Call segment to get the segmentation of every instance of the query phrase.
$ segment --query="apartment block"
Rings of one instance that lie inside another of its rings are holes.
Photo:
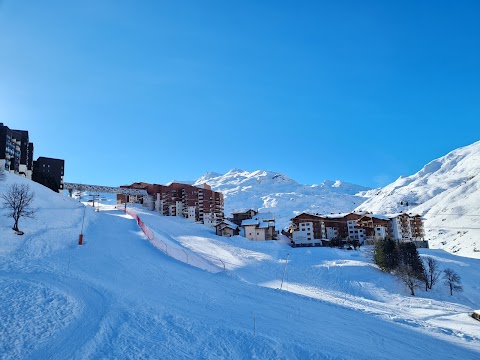
[[[388,233],[389,236],[394,239],[401,242],[413,242],[418,247],[428,248],[428,242],[424,238],[425,236],[423,219],[420,215],[416,215],[404,213],[389,215],[390,220],[389,224]]]
[[[45,186],[49,188],[54,191],[59,192],[63,191],[64,187],[64,173],[65,161],[61,159],[50,158],[46,157],[40,157],[35,161],[33,163],[33,167],[32,180]]]
[[[388,216],[373,214],[364,214],[357,222],[358,226],[365,230],[366,238],[366,243],[373,243],[374,241],[381,240],[387,238],[390,220]]]
[[[224,199],[222,193],[211,190],[210,186],[206,184],[199,186],[194,186],[175,182],[167,185],[152,184],[140,182],[120,187],[127,188],[145,189],[148,193],[148,197],[137,198],[137,197],[117,194],[117,203],[123,203],[127,202],[136,203],[141,203],[150,209],[167,216],[180,216],[195,222],[201,222],[209,226],[213,226],[224,219]]]
[[[0,123],[0,169],[5,170],[18,175],[24,176],[30,179],[32,178],[33,162],[33,143],[29,143],[29,136],[28,131],[22,130],[14,130],[9,128],[2,123]]]

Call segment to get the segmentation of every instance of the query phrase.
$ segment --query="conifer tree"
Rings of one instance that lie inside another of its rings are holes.
[[[425,272],[422,260],[414,243],[408,242],[406,243],[399,243],[398,247],[398,251],[399,261],[400,266],[405,266],[409,268],[412,275],[418,279],[424,281]]]
[[[379,240],[375,243],[374,254],[374,261],[379,267],[382,271],[389,272],[393,271],[398,265],[398,254],[396,242],[389,238],[384,239],[386,240]]]

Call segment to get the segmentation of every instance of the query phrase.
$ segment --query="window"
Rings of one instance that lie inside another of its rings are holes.
[[[311,233],[307,233],[307,235],[311,235]]]

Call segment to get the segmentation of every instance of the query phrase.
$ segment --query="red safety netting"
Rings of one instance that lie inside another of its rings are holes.
[[[135,211],[128,209],[120,209],[117,206],[117,209],[122,210],[136,220],[137,224],[145,235],[154,246],[169,256],[174,258],[180,261],[194,266],[211,272],[217,272],[226,269],[225,262],[220,259],[208,256],[208,258],[199,256],[199,255],[181,247],[176,244],[168,243],[162,239],[162,236],[156,233],[148,227]]]

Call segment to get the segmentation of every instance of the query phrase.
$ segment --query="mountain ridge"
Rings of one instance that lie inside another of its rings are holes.
[[[392,183],[378,190],[366,201],[357,207],[356,210],[384,213],[409,212],[417,213],[425,217],[426,237],[433,248],[441,248],[451,252],[480,258],[480,175],[480,141],[472,144],[456,149],[441,157],[431,161],[413,175],[400,177]]]
[[[329,213],[334,212],[346,212],[352,210],[366,199],[364,196],[358,195],[371,190],[371,188],[338,180],[326,180],[318,184],[308,185],[302,184],[282,173],[264,170],[247,171],[242,169],[234,168],[223,174],[212,172],[207,172],[193,182],[194,187],[206,183],[211,186],[213,190],[223,192],[225,199],[225,213],[228,217],[231,212],[238,209],[251,208],[274,212],[276,216],[278,229],[288,226],[290,218],[304,211]]]

